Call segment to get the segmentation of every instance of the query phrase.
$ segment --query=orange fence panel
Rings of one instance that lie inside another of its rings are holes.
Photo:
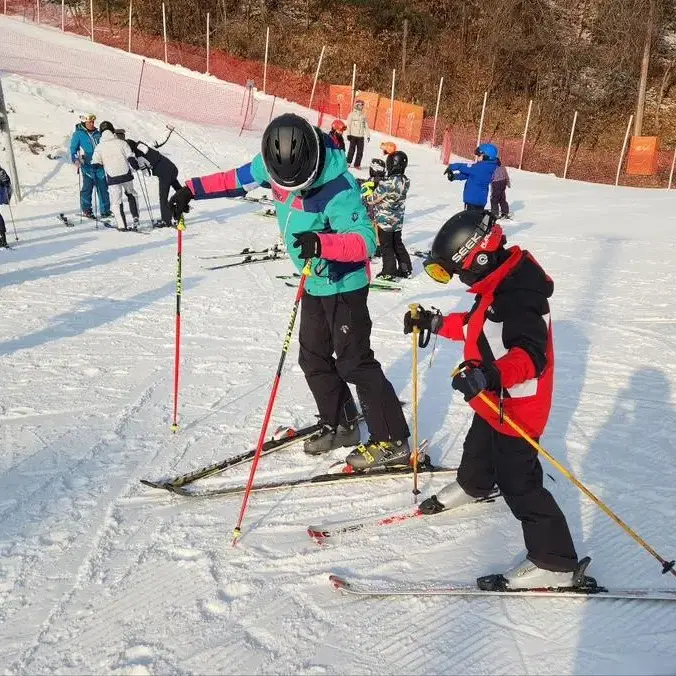
[[[654,176],[657,172],[658,161],[659,139],[656,137],[642,137],[632,136],[627,157],[626,172],[629,175],[646,176]]]
[[[329,90],[329,102],[332,107],[331,111],[335,116],[343,119],[344,121],[351,110],[351,104],[352,90],[350,86],[344,85],[330,85]]]

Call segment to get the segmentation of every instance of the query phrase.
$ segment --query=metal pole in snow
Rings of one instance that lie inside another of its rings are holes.
[[[319,59],[314,79],[309,103],[308,108],[312,109],[312,105],[314,97],[317,82],[323,58],[325,51],[325,44],[322,48]]]
[[[391,94],[390,110],[389,123],[389,134],[392,135],[394,109],[395,78],[396,80],[396,69],[393,69],[392,79]]]
[[[17,202],[21,201],[22,197],[15,161],[10,131],[7,111],[2,86],[2,82],[0,79],[0,131],[3,133],[8,151],[9,164],[14,196],[16,197]]]
[[[165,3],[162,3],[163,30],[164,44],[164,59],[165,63],[168,63],[167,42],[167,38],[166,15],[166,8]]]
[[[209,75],[210,73],[210,14],[211,13],[207,12],[206,17],[206,74]]]
[[[532,106],[533,101],[532,98],[529,102],[527,117],[524,130],[518,168],[521,169],[522,167],[526,141],[529,124],[531,116]]]
[[[575,111],[571,131],[566,158],[564,169],[563,178],[566,178],[569,164],[569,160],[576,123],[578,115],[578,111]]]
[[[130,0],[129,5],[128,28],[128,52],[131,53],[132,43],[132,8],[133,0]]]
[[[619,180],[622,164],[623,159],[627,144],[632,123],[633,119],[633,114],[631,114],[629,120],[624,139],[621,151],[618,162],[615,184],[617,187],[619,184]]]
[[[351,94],[350,111],[354,107],[354,103],[356,92],[355,88],[356,84],[356,63],[353,63],[352,85],[351,86]]]
[[[480,123],[478,131],[477,144],[477,148],[481,142],[481,138],[482,134],[486,108],[488,92],[487,91],[484,93]]]
[[[672,185],[672,181],[676,164],[676,148],[675,148],[671,166],[670,174],[669,178],[668,189],[671,189]]]
[[[263,94],[266,94],[267,74],[268,59],[269,49],[270,27],[268,26],[266,30],[266,36],[265,51],[264,62],[263,85]]]
[[[93,0],[90,0],[90,27],[91,41],[93,42],[95,41],[94,30],[94,19],[93,4]]]
[[[444,78],[441,77],[439,86],[435,112],[432,140],[432,144],[434,147],[436,140],[436,136],[438,117],[439,110]]]

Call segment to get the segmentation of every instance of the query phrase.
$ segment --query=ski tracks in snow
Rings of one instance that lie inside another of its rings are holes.
[[[148,450],[152,443],[136,443],[133,438],[134,418],[147,408],[163,378],[158,378],[154,372],[130,394],[129,403],[118,416],[112,431],[77,428],[59,437],[40,454],[50,461],[50,456],[57,458],[52,471],[31,467],[21,467],[23,476],[34,482],[28,491],[19,486],[11,508],[5,510],[1,531],[7,539],[12,532],[16,541],[5,552],[15,575],[3,585],[7,593],[2,613],[5,629],[0,635],[0,654],[13,672],[24,673],[33,670],[34,658],[44,646],[51,643],[50,632],[56,618],[63,613],[74,594],[84,581],[96,577],[97,561],[106,554],[99,547],[107,532],[116,530],[119,522],[115,504],[139,465],[146,462]],[[76,457],[68,452],[77,448],[86,449]],[[32,456],[26,464],[35,465],[41,461]],[[70,522],[70,526],[64,524],[64,518]],[[82,443],[87,436],[90,443]]]

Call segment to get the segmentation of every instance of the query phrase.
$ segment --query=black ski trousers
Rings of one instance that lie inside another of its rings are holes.
[[[521,521],[528,559],[542,568],[555,571],[573,571],[577,564],[577,555],[565,517],[551,494],[543,486],[543,471],[535,450],[524,439],[499,433],[476,413],[465,440],[462,458],[457,477],[458,482],[465,492],[474,497],[485,497],[497,483],[507,504],[516,518]]]
[[[347,164],[350,165],[355,155],[355,149],[356,151],[356,156],[354,164],[355,168],[359,168],[361,165],[364,149],[364,137],[360,137],[349,135],[347,137],[349,143],[347,157]]]
[[[159,183],[159,203],[161,215],[161,219],[167,227],[172,224],[172,216],[168,201],[170,187],[177,191],[182,187],[178,180],[178,170],[175,164],[163,156],[153,167],[153,174],[158,177]]]
[[[400,274],[407,277],[412,271],[412,265],[410,257],[403,242],[401,230],[385,230],[378,227],[378,240],[383,263],[382,272],[383,275],[396,276]]]
[[[2,214],[0,214],[0,246],[4,247],[7,245],[6,236],[6,229],[5,222],[3,218]]]
[[[306,293],[302,298],[299,337],[300,347],[299,362],[316,402],[321,419],[331,425],[350,423],[356,415],[356,409],[348,384],[354,384],[371,437],[376,441],[403,440],[409,437],[410,433],[399,401],[392,385],[386,378],[370,346],[370,336],[372,325],[367,306],[368,286],[355,291],[327,296],[313,296]]]

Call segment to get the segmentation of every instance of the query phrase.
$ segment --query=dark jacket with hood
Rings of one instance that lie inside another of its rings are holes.
[[[544,430],[551,406],[554,365],[553,342],[548,298],[553,294],[553,283],[530,253],[514,246],[505,250],[506,259],[486,276],[472,285],[467,291],[476,295],[474,304],[469,312],[448,314],[445,318],[439,334],[453,340],[464,341],[464,359],[480,361],[485,366],[494,365],[499,373],[502,392],[486,392],[490,399],[497,405],[502,394],[504,412],[534,438],[540,437]],[[500,433],[511,436],[519,435],[476,396],[469,402],[476,412]]]

